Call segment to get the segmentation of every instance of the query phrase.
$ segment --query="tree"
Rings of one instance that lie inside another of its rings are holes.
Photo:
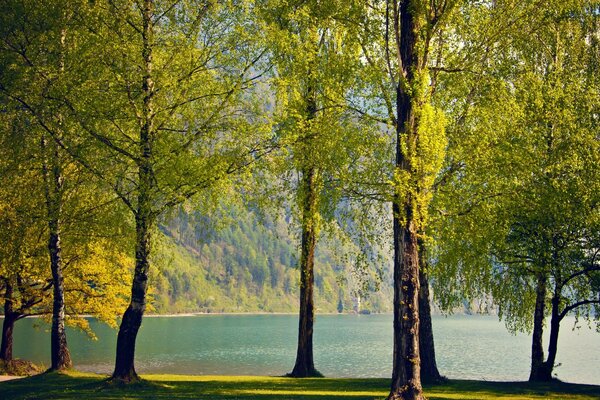
[[[60,79],[65,67],[65,47],[67,16],[58,6],[42,10],[36,9],[36,5],[29,2],[13,2],[6,4],[7,8],[4,13],[7,22],[2,33],[3,41],[2,51],[8,66],[1,88],[5,95],[18,102],[25,108],[31,108],[31,100],[35,99],[37,109],[49,114],[54,112],[51,118],[56,121],[58,135],[62,134],[63,116],[53,109],[48,99],[52,94],[52,82]],[[46,220],[48,225],[47,242],[50,264],[54,304],[51,337],[51,370],[69,369],[72,365],[67,345],[64,322],[65,316],[63,262],[61,243],[63,196],[64,192],[63,187],[64,182],[63,169],[64,165],[59,147],[56,143],[49,143],[45,133],[42,133],[39,139],[41,156],[40,160],[45,198]],[[32,89],[38,84],[45,89],[32,91],[36,94],[25,100],[11,80],[6,78],[12,77],[23,83],[25,87]],[[27,44],[31,41],[41,48],[47,48],[48,56],[42,56],[38,53],[29,54],[30,49]]]
[[[394,363],[390,399],[424,399],[421,386],[419,346],[419,233],[424,231],[433,180],[441,166],[445,144],[443,114],[431,106],[431,93],[429,69],[430,43],[456,3],[451,1],[430,2],[410,1],[381,2],[376,9],[367,11],[369,21],[368,30],[378,41],[363,40],[363,54],[370,65],[377,70],[375,83],[380,91],[381,104],[387,112],[387,119],[394,132],[396,152],[393,183],[394,193],[392,202],[394,250]]]
[[[0,123],[0,154],[3,161],[0,168],[0,216],[3,228],[0,234],[3,245],[0,251],[0,292],[4,301],[4,316],[0,356],[9,370],[12,362],[13,332],[16,321],[29,316],[36,315],[54,321],[54,297],[52,293],[54,282],[50,270],[47,243],[40,239],[48,235],[49,228],[47,222],[44,191],[43,172],[40,166],[39,128],[28,112],[10,102],[6,102]],[[89,182],[90,177],[71,166],[66,169],[77,175],[77,179],[69,173],[65,175],[69,182],[64,193],[63,211],[64,225],[61,250],[66,267],[64,283],[64,301],[65,323],[83,329],[93,336],[88,323],[81,315],[91,315],[115,327],[115,314],[124,304],[126,286],[122,282],[128,277],[122,239],[123,233],[113,228],[115,221],[122,217],[122,212],[107,194],[98,191],[98,187]]]
[[[536,32],[514,30],[508,35],[502,51],[490,60],[493,74],[483,76],[461,118],[464,142],[458,146],[468,153],[459,176],[452,178],[443,211],[446,217],[438,234],[441,241],[437,257],[440,272],[439,289],[445,307],[453,305],[460,298],[492,295],[492,299],[512,330],[533,330],[531,380],[550,380],[555,359],[560,321],[570,312],[579,308],[588,319],[596,298],[594,255],[597,241],[594,234],[597,217],[597,161],[595,150],[598,146],[597,127],[593,111],[597,106],[597,80],[592,68],[596,57],[588,30],[595,18],[586,2],[573,2],[532,14]],[[551,307],[549,358],[545,362],[541,340],[549,292]],[[464,204],[456,203],[457,198],[470,199]],[[480,132],[470,139],[468,132]]]
[[[3,119],[10,128],[2,132],[6,156],[23,164],[14,166],[5,177],[12,187],[13,195],[20,200],[18,208],[19,224],[32,220],[36,222],[31,233],[11,230],[6,233],[14,241],[24,232],[24,249],[14,249],[14,259],[8,267],[13,283],[7,285],[7,291],[16,294],[14,289],[19,287],[20,296],[25,297],[24,286],[49,288],[53,290],[50,371],[70,368],[72,364],[67,345],[65,327],[67,314],[93,313],[114,325],[114,307],[120,307],[123,286],[119,284],[108,285],[107,275],[121,276],[123,265],[115,260],[122,255],[122,248],[107,238],[118,239],[127,231],[127,220],[122,218],[122,208],[116,206],[99,181],[81,165],[76,164],[64,143],[65,138],[81,138],[76,133],[78,126],[65,104],[65,93],[69,92],[73,81],[80,82],[82,77],[74,74],[73,59],[80,55],[73,39],[79,33],[71,3],[53,2],[42,7],[36,2],[16,1],[3,4],[2,59],[3,66],[0,78],[0,91],[2,98]],[[30,257],[40,237],[31,237],[37,232],[47,236],[47,251],[51,274],[50,285],[45,285],[44,274],[25,266],[36,262],[23,262],[19,257]],[[21,314],[49,314],[43,291],[30,299],[21,299]],[[100,292],[109,299],[111,305],[101,307],[97,299]],[[87,329],[87,322],[80,318],[75,318],[70,322]],[[77,151],[89,150],[85,141],[77,140]],[[23,181],[31,191],[20,193],[17,185]],[[22,167],[28,172],[22,177],[17,174]],[[113,249],[112,255],[104,253],[103,247]],[[48,226],[43,230],[37,222],[41,220]],[[39,215],[39,204],[43,204],[44,215]],[[119,219],[122,225],[118,228],[112,228]],[[24,280],[26,276],[34,280],[31,284]],[[77,304],[67,305],[69,298]],[[25,311],[24,305],[34,309]],[[9,308],[15,308],[14,300]],[[68,267],[69,273],[63,271]]]
[[[598,219],[600,215],[597,181],[599,176],[597,151],[600,149],[592,110],[598,107],[597,94],[598,87],[591,68],[597,58],[589,41],[593,34],[588,24],[598,17],[577,1],[548,15],[547,30],[541,31],[539,36],[547,45],[547,51],[534,51],[528,60],[534,68],[519,81],[517,94],[519,101],[523,103],[525,121],[537,146],[529,151],[538,155],[540,161],[531,172],[533,178],[524,184],[525,192],[535,199],[519,209],[515,206],[506,240],[508,253],[503,252],[502,262],[517,260],[518,275],[533,275],[535,294],[535,307],[533,316],[532,360],[530,381],[550,381],[556,358],[560,323],[571,311],[590,319],[590,311],[595,310],[597,316],[600,299],[597,283],[600,276],[600,266],[595,258],[598,253]],[[547,357],[544,361],[542,337],[548,293],[550,297],[550,335]]]
[[[217,193],[225,188],[227,177],[243,169],[266,151],[263,138],[270,133],[263,129],[252,105],[252,93],[247,90],[256,79],[257,65],[262,53],[250,45],[251,28],[246,7],[199,1],[171,2],[146,0],[142,2],[114,1],[82,5],[78,14],[78,26],[86,28],[80,36],[77,63],[72,71],[70,86],[60,99],[92,144],[92,151],[84,153],[77,148],[77,137],[52,137],[78,162],[111,187],[135,219],[135,264],[130,303],[122,318],[117,341],[116,361],[112,379],[129,382],[138,380],[134,365],[135,342],[146,306],[152,237],[158,218],[171,208],[187,201],[200,193]]]
[[[425,252],[425,244],[421,241],[419,247],[419,260],[420,264],[419,269],[419,320],[420,324],[419,335],[419,354],[421,363],[420,370],[421,380],[425,383],[440,383],[446,379],[439,372],[436,359],[431,312],[431,306],[430,293],[428,256]]]
[[[284,2],[261,2],[266,44],[271,51],[274,74],[273,87],[275,102],[274,115],[278,137],[284,154],[270,166],[272,174],[285,177],[274,182],[281,194],[293,193],[300,227],[300,296],[298,341],[296,361],[290,376],[297,377],[321,376],[314,366],[313,353],[315,250],[323,229],[335,220],[342,194],[342,189],[347,183],[348,172],[357,166],[372,141],[368,139],[361,143],[358,132],[369,125],[356,118],[347,100],[354,84],[359,84],[355,75],[359,66],[357,33],[342,22],[354,17],[358,9],[353,2],[333,2],[325,3],[310,1],[293,8]]]

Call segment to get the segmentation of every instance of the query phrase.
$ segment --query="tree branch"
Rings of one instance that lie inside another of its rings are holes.
[[[561,312],[559,316],[559,320],[562,320],[568,313],[576,308],[577,308],[584,305],[595,304],[600,304],[600,299],[595,300],[585,299],[587,300],[580,301],[575,303],[568,306]]]

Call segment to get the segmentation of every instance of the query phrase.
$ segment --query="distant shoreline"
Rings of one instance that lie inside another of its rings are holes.
[[[298,312],[209,312],[195,312],[193,313],[186,313],[164,314],[145,314],[144,317],[178,317],[199,316],[222,315],[289,315],[294,316],[298,315]],[[374,313],[367,314],[353,313],[341,313],[332,312],[328,313],[315,313],[315,316],[326,315],[392,315],[392,312]]]
[[[297,316],[298,312],[209,312],[194,312],[192,313],[182,313],[160,314],[144,314],[144,318],[150,318],[165,317],[169,318],[176,317],[185,317],[208,316],[212,315],[217,316],[229,315],[236,316],[242,316],[246,315],[250,316],[255,315],[280,315]],[[353,315],[357,316],[380,315],[393,315],[389,312],[364,314],[356,313],[315,313],[315,316],[336,315]],[[83,314],[78,316],[84,318],[95,318],[94,315]],[[32,316],[28,316],[25,318],[43,318],[43,315],[33,315]],[[4,315],[0,315],[0,319],[4,319]],[[120,314],[115,316],[120,318]]]
[[[144,318],[156,318],[163,317],[167,318],[182,317],[215,316],[225,316],[229,315],[234,316],[247,316],[270,315],[293,316],[297,316],[299,312],[193,312],[189,313],[180,313],[158,314],[144,314]],[[348,316],[352,315],[357,316],[382,315],[393,315],[393,312],[386,312],[365,314],[357,313],[341,313],[331,312],[329,313],[315,313],[315,317],[322,316],[344,315]],[[492,316],[497,317],[497,314],[491,313],[473,313],[457,312],[452,314],[432,313],[432,316],[439,317],[441,316],[445,317],[461,315],[462,316]],[[94,315],[85,314],[78,316],[84,318],[95,318]],[[44,318],[40,315],[32,315],[25,318]],[[4,319],[4,315],[0,315],[0,319]],[[115,315],[115,317],[121,317],[121,313],[120,315]]]

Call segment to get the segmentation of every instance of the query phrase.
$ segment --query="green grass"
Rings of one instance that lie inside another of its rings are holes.
[[[388,392],[389,379],[331,379],[327,378],[301,379],[270,377],[224,376],[144,375],[142,382],[126,386],[108,383],[105,376],[75,372],[63,374],[53,373],[0,383],[0,399],[76,399],[80,400],[109,399],[162,399],[166,400],[191,399],[232,400],[231,399],[251,400],[299,399],[306,400],[337,399],[335,400],[384,399]],[[490,382],[453,380],[441,385],[424,387],[428,399],[468,399],[473,400],[496,399],[514,400],[521,399],[600,399],[600,386],[570,384],[558,382],[534,385],[522,382]]]

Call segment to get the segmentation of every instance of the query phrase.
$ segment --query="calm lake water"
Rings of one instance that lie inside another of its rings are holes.
[[[281,375],[292,370],[295,358],[297,317],[290,315],[203,315],[186,317],[163,317],[145,318],[137,340],[136,365],[138,372],[155,373],[240,375]],[[527,380],[530,361],[530,337],[522,334],[514,336],[508,333],[501,322],[490,316],[440,316],[433,319],[438,364],[441,373],[450,378],[489,380]],[[392,333],[392,315],[323,315],[317,316],[314,337],[315,365],[325,375],[331,377],[389,377],[391,373]],[[600,335],[586,326],[572,331],[573,320],[564,320],[561,332],[557,362],[563,364],[554,370],[560,379],[570,382],[600,384]],[[96,341],[89,340],[85,334],[72,330],[68,330],[68,342],[76,368],[85,371],[108,373],[112,371],[117,331],[94,321],[92,326],[98,337]],[[49,328],[38,319],[26,319],[18,322],[15,329],[15,356],[49,365]]]

